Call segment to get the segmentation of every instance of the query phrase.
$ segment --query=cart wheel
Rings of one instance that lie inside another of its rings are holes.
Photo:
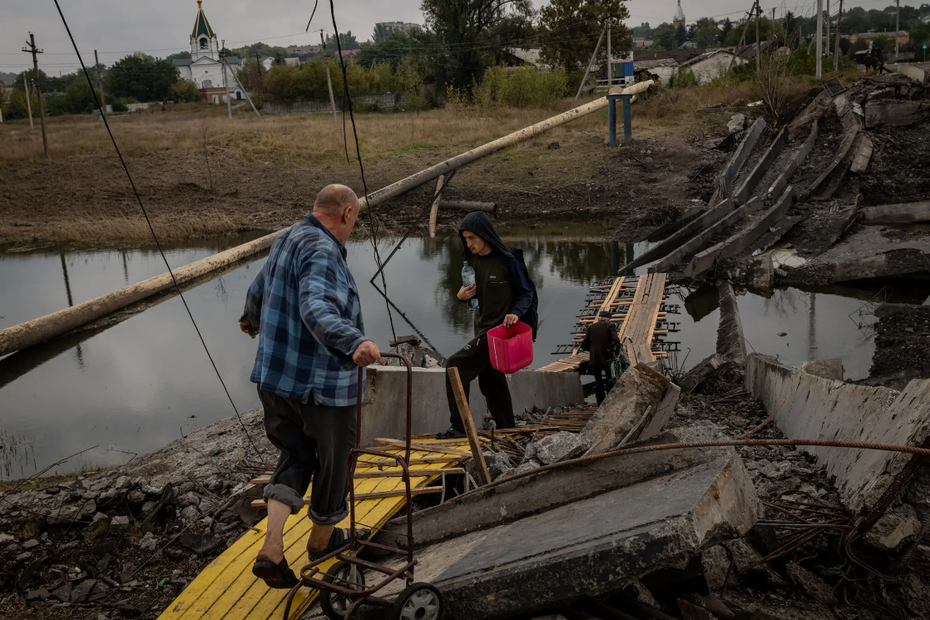
[[[357,580],[351,581],[351,573],[352,565],[345,561],[339,561],[329,568],[321,580],[325,582],[360,591],[365,590],[365,580],[360,568],[356,567]],[[332,620],[343,620],[352,601],[347,597],[332,591],[321,590],[321,608],[325,615]]]
[[[437,620],[441,617],[443,605],[441,595],[438,589],[432,585],[425,583],[414,583],[406,588],[394,601],[392,620]]]

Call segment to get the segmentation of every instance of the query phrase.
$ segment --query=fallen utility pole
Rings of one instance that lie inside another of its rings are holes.
[[[30,122],[30,129],[34,131],[34,123],[31,104],[31,90],[30,81],[27,74],[24,78],[24,84],[27,110]]]
[[[233,77],[241,91],[245,94],[246,98],[254,112],[260,119],[264,120],[260,113],[259,113],[248,92],[239,80],[238,76],[231,69],[224,59],[225,68],[224,73],[227,69]]]
[[[42,317],[0,330],[0,357],[64,334],[155,295],[172,289],[175,285],[171,275],[166,273],[143,281],[133,285]],[[230,264],[247,258],[270,247],[280,231],[174,270],[178,286]]]
[[[60,336],[173,287],[171,275],[166,273],[73,307],[0,330],[0,357]],[[362,210],[375,206],[458,169],[467,164],[512,145],[529,139],[543,132],[607,107],[606,96],[499,139],[440,163],[383,188],[360,200]],[[268,249],[283,231],[282,230],[172,271],[180,285],[235,262],[242,260]],[[622,91],[631,94],[645,92],[654,82],[648,81],[633,86]]]
[[[227,71],[228,71],[228,66],[226,62],[225,44],[225,40],[222,40],[222,48],[221,58],[223,70],[223,87],[224,87],[226,103],[228,115],[228,119],[232,121],[232,113]]]
[[[752,7],[747,15],[740,40],[731,59],[724,77],[728,77],[732,69],[736,59],[742,52],[743,45],[745,44],[747,34],[751,18],[758,5],[756,0],[754,1]]]
[[[38,100],[39,112],[43,141],[45,156],[49,159],[48,143],[44,118],[44,110],[42,102],[41,85],[40,77],[38,67],[37,55],[45,52],[36,48],[34,34],[29,32],[30,40],[26,42],[28,47],[23,47],[21,51],[32,54],[35,77],[35,86]],[[28,85],[27,87],[27,103],[29,99]]]

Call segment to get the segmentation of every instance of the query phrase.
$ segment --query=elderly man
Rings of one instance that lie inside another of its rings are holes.
[[[264,423],[268,438],[281,452],[276,469],[264,491],[268,514],[267,534],[252,571],[271,588],[291,588],[299,581],[284,557],[283,534],[288,516],[303,508],[303,497],[312,480],[312,491],[308,513],[313,524],[306,546],[312,560],[343,545],[350,533],[333,527],[348,516],[347,495],[351,482],[347,459],[357,440],[355,408],[358,388],[357,368],[383,361],[377,344],[365,338],[357,286],[347,265],[345,246],[359,213],[359,199],[349,187],[331,184],[318,193],[312,213],[283,233],[274,243],[267,262],[249,289],[240,328],[260,340],[251,379],[256,384],[264,410]]]

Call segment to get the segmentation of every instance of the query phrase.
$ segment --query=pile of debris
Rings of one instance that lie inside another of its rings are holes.
[[[5,596],[0,603],[4,617],[31,617],[28,608],[36,609],[42,618],[86,618],[91,619],[157,617],[209,561],[228,547],[263,516],[250,505],[262,492],[247,481],[275,462],[276,452],[264,436],[260,410],[241,416],[249,438],[235,417],[203,428],[151,454],[133,460],[118,468],[66,478],[33,478],[8,485],[0,502],[0,579]]]

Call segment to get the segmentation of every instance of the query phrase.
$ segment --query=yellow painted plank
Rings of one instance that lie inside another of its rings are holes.
[[[253,530],[249,530],[206,568],[201,573],[161,615],[158,620],[194,620],[281,619],[287,591],[270,589],[251,574],[251,566],[264,539],[267,521],[263,520]],[[304,511],[289,517],[285,530],[285,556],[295,572],[308,563],[304,544],[312,524]],[[381,527],[404,505],[404,498],[359,501],[356,506],[356,521],[368,527]],[[404,485],[400,478],[377,479],[360,479],[355,481],[356,492],[363,493],[397,490]],[[311,604],[317,592],[303,589],[296,598],[292,613],[295,618]],[[438,476],[411,476],[411,484],[417,487],[426,485]],[[411,466],[412,470],[442,468],[443,464],[424,463]],[[451,455],[444,467],[452,467],[461,460]],[[460,442],[447,446],[454,449],[467,448],[467,444]],[[416,452],[411,455],[420,458],[427,456],[427,452]],[[345,528],[350,523],[348,518],[339,525]],[[400,454],[396,448],[384,451]]]

